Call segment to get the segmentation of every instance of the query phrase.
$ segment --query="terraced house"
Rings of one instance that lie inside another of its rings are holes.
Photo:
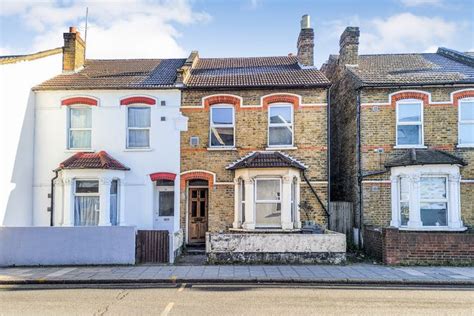
[[[472,231],[474,219],[474,54],[439,48],[437,53],[358,55],[359,28],[348,27],[340,37],[340,54],[331,56],[322,69],[333,84],[331,95],[332,104],[331,127],[333,184],[332,199],[349,201],[355,203],[357,215],[353,226],[362,231],[361,235],[366,250],[388,263],[472,263],[474,251],[474,235]]]
[[[206,242],[206,233],[294,231],[301,227],[300,219],[315,220],[321,224],[326,224],[327,193],[328,187],[327,98],[329,81],[313,64],[314,33],[309,24],[309,17],[304,16],[297,44],[298,54],[289,56],[242,58],[201,58],[197,52],[192,53],[180,71],[180,76],[183,83],[181,111],[189,120],[189,129],[181,135],[181,224],[185,231],[187,244],[202,243]],[[300,214],[299,203],[307,201],[314,209],[311,214]],[[238,255],[236,249],[231,255]]]

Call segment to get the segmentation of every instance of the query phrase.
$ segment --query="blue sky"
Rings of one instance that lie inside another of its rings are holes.
[[[192,49],[197,49],[202,57],[286,55],[291,52],[295,53],[300,19],[303,14],[309,14],[315,31],[315,61],[318,66],[326,60],[329,54],[338,52],[338,39],[345,26],[352,25],[361,27],[360,53],[415,52],[434,52],[438,46],[445,46],[464,51],[474,51],[474,0],[382,0],[378,1],[320,0],[230,0],[226,1],[190,0],[161,1],[139,0],[73,0],[49,1],[0,0],[0,54],[21,54],[62,46],[62,34],[69,25],[78,25],[82,32],[84,27],[85,8],[89,6],[88,58],[141,58],[186,57]]]

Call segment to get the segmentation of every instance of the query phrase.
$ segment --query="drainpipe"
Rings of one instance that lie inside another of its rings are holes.
[[[303,169],[302,174],[304,179],[310,188],[313,194],[314,195],[321,206],[326,214],[326,215],[328,219],[328,227],[329,225],[329,221],[330,215],[326,207],[318,195],[316,191],[310,182],[306,175],[306,171],[304,170]]]
[[[331,202],[331,117],[330,96],[331,86],[329,86],[327,90],[327,182],[328,180],[327,188],[327,208],[330,212],[331,208],[330,206]],[[329,225],[329,221],[328,226],[330,229]]]
[[[361,93],[361,89],[357,89],[356,106],[356,141],[357,151],[356,149],[358,172],[358,196],[359,218],[359,233],[358,231],[359,244],[361,243],[362,237],[362,232],[363,210],[363,205],[362,196],[363,198],[362,181],[363,177],[362,176],[361,150],[361,102],[360,97]]]
[[[54,182],[58,177],[58,172],[59,171],[55,170],[55,178],[54,176],[51,180],[51,188],[50,199],[51,197],[50,206],[50,226],[54,226]]]

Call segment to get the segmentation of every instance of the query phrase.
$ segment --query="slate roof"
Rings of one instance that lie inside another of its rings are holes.
[[[79,152],[75,154],[61,163],[60,164],[56,171],[64,169],[99,169],[122,170],[131,170],[109,155],[104,151],[99,151],[101,152],[93,153]]]
[[[246,156],[238,160],[226,167],[226,169],[231,170],[246,168],[273,168],[290,167],[299,169],[304,170],[308,168],[304,164],[289,156],[278,151],[262,151],[260,152],[253,152]]]
[[[463,160],[449,153],[443,151],[431,149],[410,149],[400,156],[393,159],[385,163],[385,167],[389,168],[393,167],[402,166],[418,165],[441,164],[448,164],[464,166],[468,164]]]
[[[467,53],[461,53],[451,50],[440,48],[437,53],[395,54],[360,55],[358,65],[349,67],[349,71],[360,81],[361,86],[370,86],[374,85],[379,86],[400,86],[412,84],[432,84],[455,83],[459,84],[468,83],[474,83],[474,56]]]
[[[173,87],[177,76],[177,71],[184,63],[186,59],[128,59],[96,60],[90,59],[86,61],[83,69],[75,73],[64,73],[42,83],[34,88],[34,90],[69,90],[92,89],[140,89],[169,88]]]
[[[200,58],[191,70],[191,74],[186,84],[188,88],[237,87],[302,87],[327,86],[330,84],[327,78],[317,69],[313,67],[301,67],[298,62],[296,56],[279,56],[275,57],[257,57],[235,58]]]

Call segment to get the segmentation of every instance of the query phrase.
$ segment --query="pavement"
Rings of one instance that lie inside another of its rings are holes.
[[[474,287],[474,267],[422,267],[418,266],[402,267],[375,265],[363,263],[340,266],[332,265],[211,265],[189,266],[153,265],[119,266],[31,267],[0,267],[0,284],[96,284],[125,283],[272,283],[340,284],[424,285],[458,285]]]

